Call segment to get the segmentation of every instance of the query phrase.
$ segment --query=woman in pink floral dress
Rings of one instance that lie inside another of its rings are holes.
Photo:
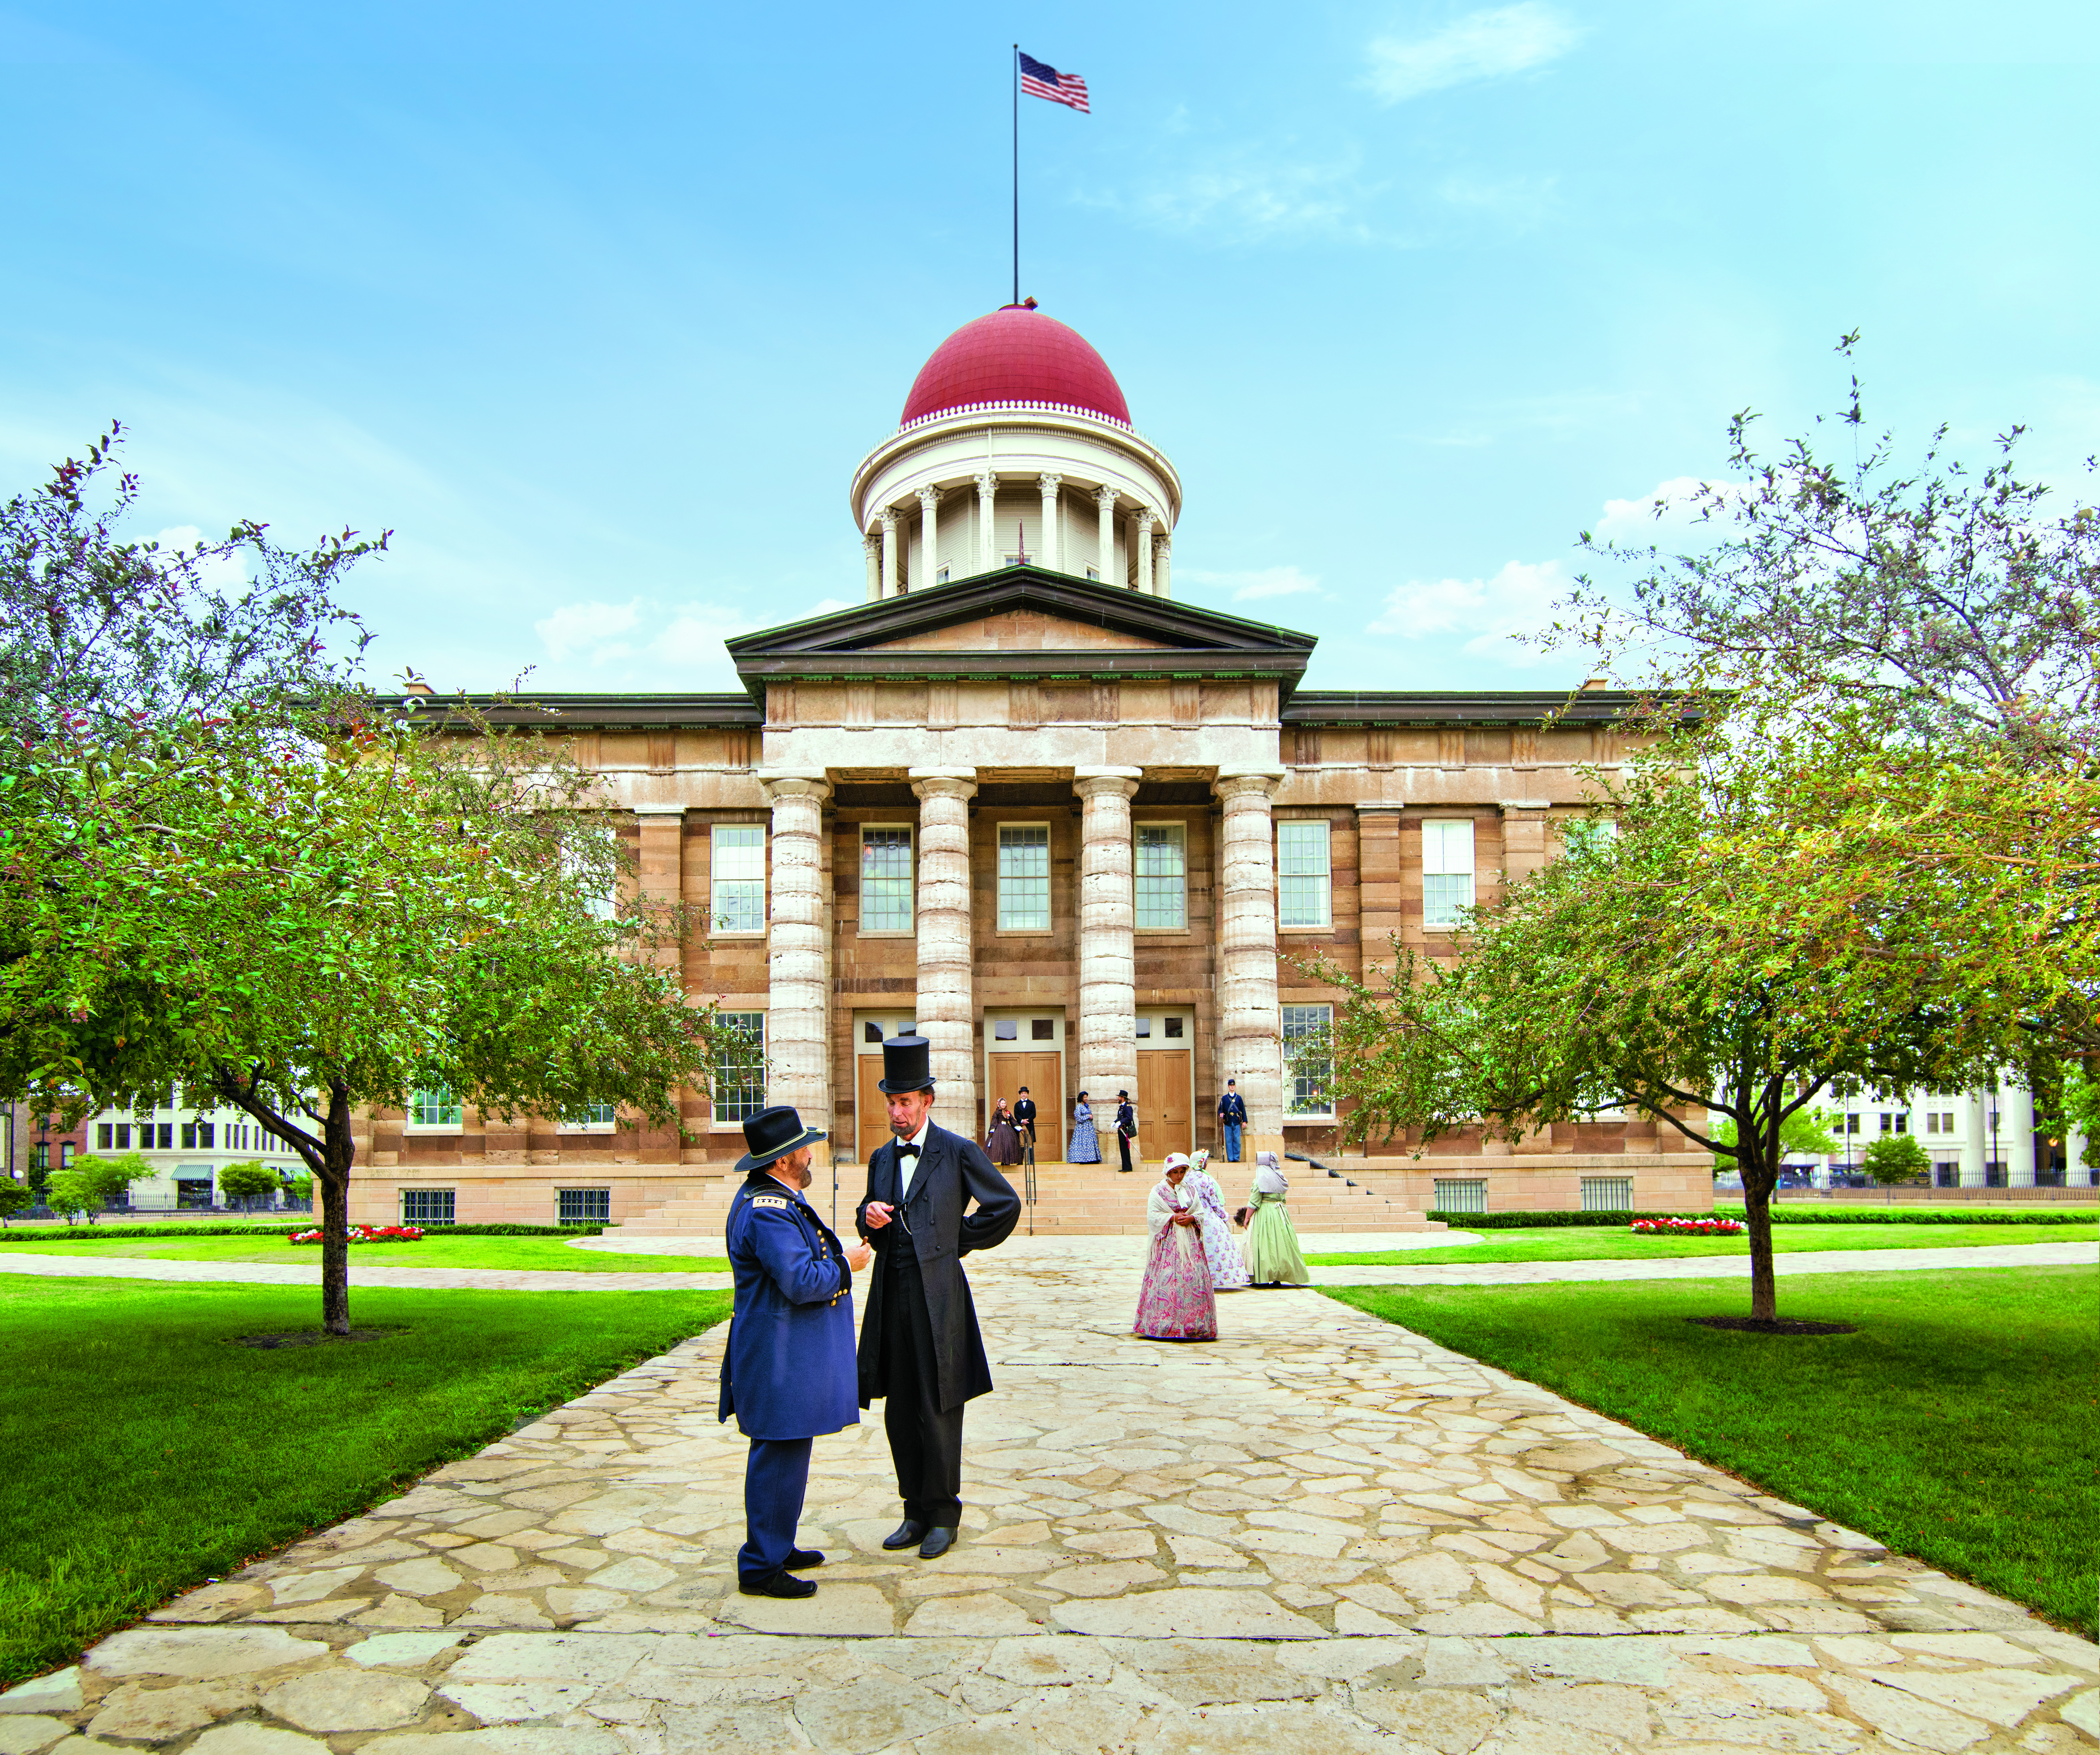
[[[1215,1299],[1202,1244],[1199,1209],[1193,1190],[1183,1188],[1189,1161],[1177,1152],[1166,1160],[1164,1180],[1152,1190],[1148,1203],[1148,1221],[1153,1241],[1132,1331],[1140,1338],[1178,1341],[1215,1340],[1218,1337]]]

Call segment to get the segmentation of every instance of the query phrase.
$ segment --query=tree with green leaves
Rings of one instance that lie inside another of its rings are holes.
[[[267,1201],[283,1187],[283,1179],[276,1170],[267,1166],[258,1159],[228,1163],[216,1174],[217,1189],[222,1199],[238,1201],[251,1210],[257,1201]]]
[[[1785,1118],[1780,1129],[1780,1149],[1782,1156],[1828,1156],[1842,1149],[1831,1129],[1839,1117],[1817,1106],[1793,1111]],[[1737,1127],[1733,1116],[1721,1116],[1713,1125],[1713,1137],[1716,1148],[1732,1154],[1738,1144]]]
[[[1921,861],[1895,891],[1873,877],[1887,862],[1885,840],[1915,826],[1838,807],[1860,747],[1841,722],[1746,749],[1716,735],[1701,746],[1650,746],[1609,788],[1617,834],[1571,836],[1561,855],[1472,915],[1449,961],[1419,957],[1398,944],[1390,977],[1372,986],[1325,957],[1299,966],[1339,992],[1329,1054],[1352,1139],[1411,1133],[1423,1144],[1474,1125],[1513,1141],[1542,1126],[1622,1105],[1736,1162],[1743,1180],[1752,1267],[1752,1317],[1777,1316],[1769,1211],[1789,1123],[1836,1081],[1946,1087],[1979,1079],[2011,1056],[2025,970],[2024,869]],[[1708,1126],[1710,1111],[1732,1123],[1725,1138]]]
[[[51,1209],[68,1217],[78,1212],[92,1225],[96,1213],[125,1203],[131,1184],[152,1177],[155,1173],[143,1156],[135,1153],[112,1158],[86,1154],[77,1157],[71,1166],[51,1172],[45,1199]]]
[[[1923,1147],[1915,1137],[1907,1133],[1881,1135],[1868,1144],[1861,1158],[1864,1168],[1877,1185],[1887,1186],[1912,1181],[1929,1175],[1932,1165]]]
[[[27,1184],[8,1178],[0,1178],[0,1228],[4,1228],[10,1219],[28,1210],[37,1204],[38,1197],[35,1193]]]

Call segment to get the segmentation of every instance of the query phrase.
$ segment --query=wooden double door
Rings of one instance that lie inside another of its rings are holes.
[[[1147,1162],[1157,1164],[1171,1152],[1191,1153],[1193,1146],[1191,1049],[1161,1047],[1138,1049],[1136,1104],[1139,1122],[1138,1149]],[[1100,1112],[1113,1118],[1112,1105]]]
[[[987,1118],[996,1099],[1004,1096],[1011,1109],[1017,1100],[1020,1087],[1026,1085],[1037,1108],[1037,1162],[1061,1162],[1064,1158],[1069,1124],[1065,1116],[1061,1052],[1053,1050],[996,1052],[986,1056],[990,1079],[983,1099]]]

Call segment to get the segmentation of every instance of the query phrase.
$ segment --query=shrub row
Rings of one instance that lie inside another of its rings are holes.
[[[1992,1209],[1908,1210],[1900,1208],[1815,1207],[1782,1203],[1773,1207],[1771,1216],[1774,1224],[2090,1224],[2100,1220],[2100,1210],[2094,1208],[2003,1210]],[[1630,1211],[1507,1211],[1486,1213],[1432,1210],[1426,1216],[1463,1229],[1594,1228],[1624,1228],[1638,1218],[1727,1216],[1745,1217],[1743,1206],[1715,1206],[1711,1215],[1695,1213],[1670,1214]]]
[[[202,1237],[256,1235],[285,1237],[293,1231],[315,1228],[315,1221],[309,1218],[298,1224],[254,1224],[87,1225],[22,1229],[11,1228],[0,1233],[0,1241],[12,1242],[92,1241],[99,1239]],[[605,1228],[602,1225],[543,1226],[518,1224],[487,1224],[432,1227],[426,1232],[426,1240],[461,1236],[572,1237],[597,1235]]]

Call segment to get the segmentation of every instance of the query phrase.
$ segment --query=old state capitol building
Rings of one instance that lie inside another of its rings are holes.
[[[883,1038],[914,1025],[932,1041],[939,1122],[982,1139],[990,1101],[1028,1085],[1042,1112],[1040,1158],[1061,1158],[1076,1094],[1090,1092],[1110,1162],[1083,1173],[1139,1211],[1153,1176],[1117,1177],[1108,1122],[1121,1089],[1136,1100],[1143,1160],[1220,1140],[1215,1109],[1226,1078],[1237,1078],[1254,1136],[1344,1167],[1355,1187],[1293,1165],[1299,1224],[1369,1228],[1423,1207],[1705,1206],[1710,1162],[1639,1118],[1601,1117],[1507,1144],[1451,1138],[1416,1160],[1400,1140],[1337,1158],[1332,1094],[1286,1043],[1326,1022],[1331,997],[1288,960],[1319,950],[1366,972],[1401,943],[1433,950],[1458,913],[1549,858],[1555,819],[1582,809],[1582,765],[1617,761],[1621,695],[1561,692],[1332,692],[1307,686],[1315,639],[1175,601],[1171,558],[1183,484],[1167,453],[1138,432],[1108,365],[1074,331],[1029,306],[1008,306],[962,327],[937,349],[911,386],[899,425],[854,468],[849,496],[867,555],[863,605],[726,642],[743,688],[734,694],[544,695],[630,822],[643,894],[682,899],[712,926],[685,949],[685,980],[763,1044],[765,1069],[684,1094],[684,1138],[609,1115],[567,1122],[503,1122],[433,1093],[373,1117],[358,1148],[352,1218],[532,1221],[605,1216],[634,1228],[718,1228],[747,1113],[783,1101],[830,1132],[845,1202],[887,1125],[876,1086]]]

